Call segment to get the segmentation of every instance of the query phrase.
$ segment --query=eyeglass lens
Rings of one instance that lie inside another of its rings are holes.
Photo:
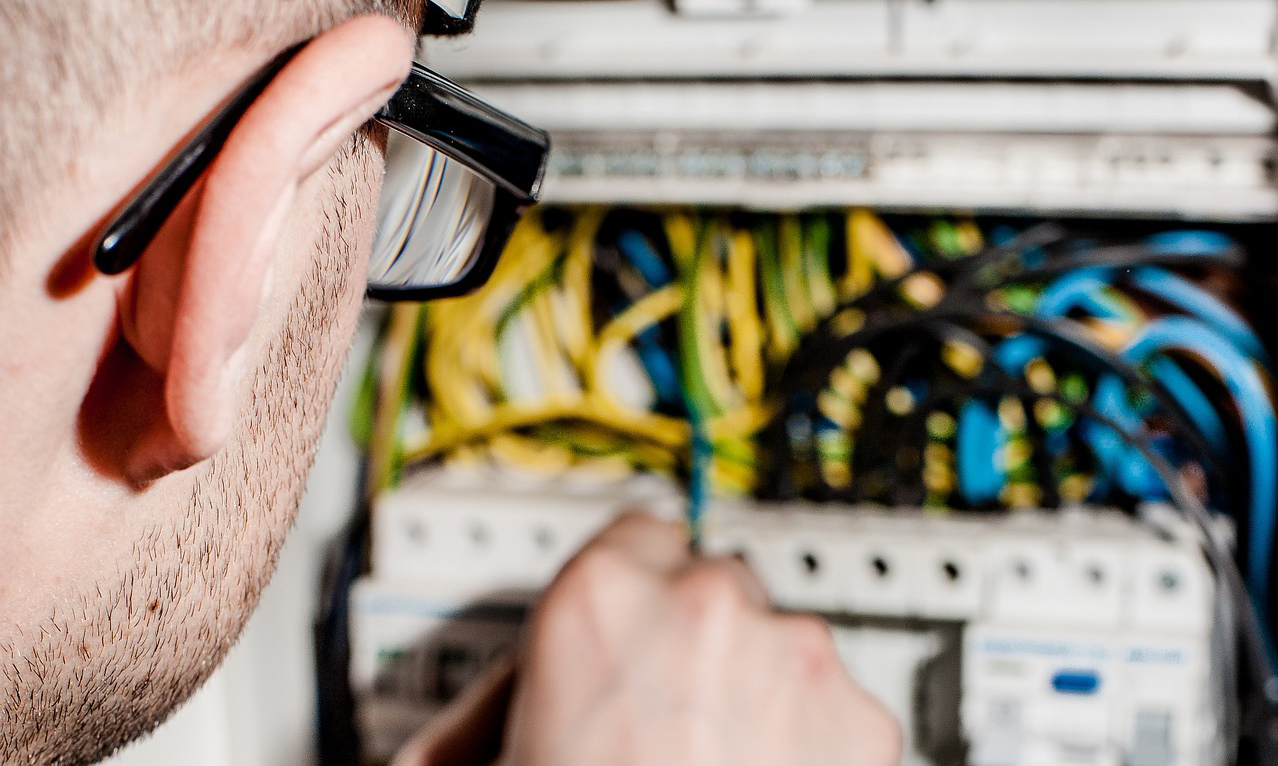
[[[446,286],[460,281],[474,264],[483,247],[496,200],[496,185],[460,162],[450,158],[421,143],[392,130],[389,135],[386,154],[387,163],[379,214],[379,224],[369,268],[369,286],[375,289],[422,289]]]

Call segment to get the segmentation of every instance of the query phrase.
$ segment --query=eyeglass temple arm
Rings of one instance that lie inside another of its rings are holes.
[[[549,145],[548,135],[491,106],[434,72],[415,63],[407,81],[375,119],[458,159],[513,194],[524,205],[538,198]],[[125,205],[103,231],[92,250],[95,267],[105,275],[118,275],[135,264],[161,227],[217,155],[242,116],[284,66],[294,57],[304,44],[284,52],[253,76],[194,136],[174,152],[173,156]]]
[[[108,275],[118,274],[133,266],[180,202],[215,158],[238,122],[271,81],[305,44],[301,44],[280,54],[245,83],[204,127],[177,150],[172,157],[127,203],[100,235],[93,250],[93,261],[99,272]]]

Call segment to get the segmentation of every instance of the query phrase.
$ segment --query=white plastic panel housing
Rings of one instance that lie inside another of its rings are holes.
[[[1176,518],[1163,518],[1158,532],[1121,513],[1079,509],[1051,513],[1021,512],[991,517],[804,504],[775,505],[716,500],[707,518],[706,552],[745,554],[779,608],[822,613],[830,620],[841,656],[852,673],[898,717],[906,731],[906,765],[950,764],[967,742],[970,762],[977,765],[1077,763],[1104,766],[1132,763],[1205,766],[1219,762],[1221,731],[1210,660],[1213,580],[1187,526]],[[525,611],[579,542],[622,510],[648,504],[675,518],[683,506],[673,487],[642,482],[608,491],[502,487],[499,480],[467,488],[428,473],[382,499],[375,508],[374,576],[359,583],[352,602],[353,683],[362,700],[361,721],[377,730],[372,742],[386,751],[411,733],[396,726],[430,716],[488,658],[514,643]],[[484,549],[474,549],[474,524],[485,527]],[[563,545],[543,546],[535,542],[547,531]],[[1080,689],[1089,673],[1095,676],[1094,688]]]
[[[848,82],[574,83],[481,83],[475,87],[485,98],[552,132],[553,148],[544,188],[546,202],[733,205],[772,210],[828,205],[900,208],[950,208],[1094,214],[1134,214],[1221,220],[1267,219],[1278,215],[1278,188],[1275,183],[1274,111],[1246,90],[1232,84],[1177,84]]]
[[[898,210],[961,210],[1059,215],[1163,217],[1223,221],[1278,219],[1278,163],[1273,94],[1278,75],[1274,46],[1278,4],[1265,0],[815,0],[809,4],[764,0],[707,0],[698,6],[710,13],[677,13],[659,0],[489,0],[474,36],[430,43],[424,52],[430,63],[512,112],[550,131],[554,148],[543,192],[547,202],[590,204],[692,204],[782,210],[827,206],[862,206]]]
[[[716,19],[682,17],[657,0],[486,0],[473,37],[432,41],[426,51],[431,64],[457,79],[719,77],[1019,77],[1267,80],[1274,74],[1272,35],[1278,10],[1269,0],[859,0],[816,0],[806,7],[778,7],[779,13]]]
[[[481,487],[440,474],[408,481],[404,490],[382,496],[373,515],[372,571],[377,577],[394,580],[423,580],[475,590],[539,589],[545,586],[568,558],[612,517],[629,509],[647,508],[668,518],[677,518],[684,504],[675,491],[664,483],[639,480],[620,485],[563,487],[558,491],[524,491],[516,487]]]
[[[1220,710],[1212,707],[1209,647],[1201,636],[1182,633],[1101,632],[973,624],[964,633],[963,728],[973,746],[968,758],[972,766],[1075,763],[1090,766],[1119,766],[1123,764],[1169,764],[1173,766],[1195,766],[1220,763]]]

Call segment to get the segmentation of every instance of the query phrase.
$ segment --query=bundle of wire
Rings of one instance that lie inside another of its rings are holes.
[[[472,296],[395,310],[367,381],[356,428],[372,445],[374,487],[391,486],[405,466],[437,461],[466,470],[499,470],[546,479],[614,480],[642,471],[675,475],[688,484],[690,535],[698,540],[707,498],[717,493],[923,506],[937,513],[1095,504],[1131,508],[1148,501],[1170,502],[1202,527],[1207,553],[1222,585],[1222,623],[1239,625],[1246,686],[1259,696],[1242,720],[1276,693],[1267,633],[1278,486],[1278,441],[1267,352],[1228,296],[1245,257],[1241,247],[1219,232],[1171,230],[1102,236],[1057,224],[909,217],[884,220],[864,210],[789,215],[588,209],[541,211],[522,222],[490,283]],[[1239,543],[1235,555],[1207,507],[1231,518]]]

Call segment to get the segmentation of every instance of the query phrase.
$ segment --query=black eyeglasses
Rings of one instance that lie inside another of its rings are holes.
[[[415,63],[406,81],[374,119],[392,129],[387,145],[387,167],[376,238],[369,266],[368,295],[384,300],[422,300],[463,294],[481,285],[491,274],[515,224],[524,210],[537,200],[550,144],[547,134],[491,106],[436,73]],[[300,45],[277,58],[246,83],[210,121],[174,155],[130,201],[104,231],[94,250],[94,264],[103,274],[119,274],[135,263],[175,208],[216,156],[239,120],[275,76],[299,50]]]

